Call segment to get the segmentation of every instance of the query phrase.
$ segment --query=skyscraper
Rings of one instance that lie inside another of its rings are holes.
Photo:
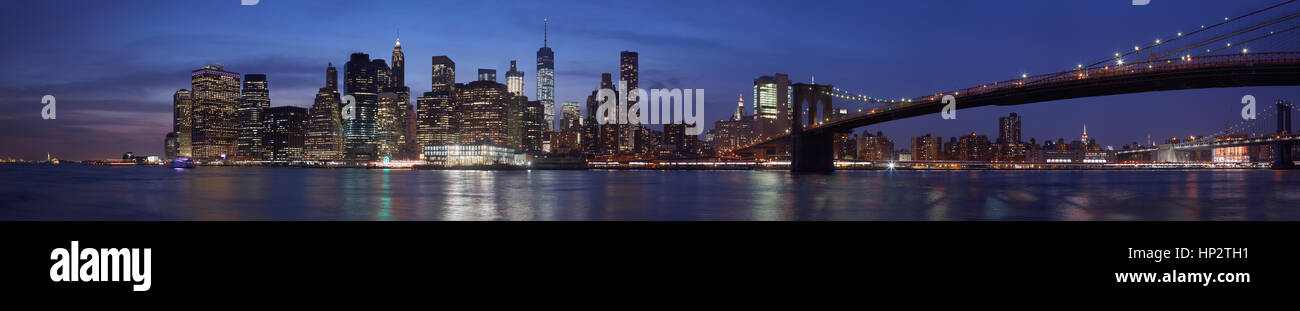
[[[549,128],[554,128],[554,90],[555,86],[554,73],[554,54],[548,46],[548,36],[546,27],[548,27],[548,20],[544,20],[544,45],[536,52],[537,60],[537,69],[536,73],[537,87],[536,92],[537,100],[541,102],[545,110],[545,119]]]
[[[174,159],[178,157],[179,147],[178,134],[175,132],[170,132],[165,135],[164,146],[165,154],[166,158],[170,159]]]
[[[479,68],[478,71],[478,81],[486,81],[497,82],[496,70],[494,69]]]
[[[789,108],[791,104],[791,88],[789,79],[786,74],[778,73],[772,76],[763,76],[755,79],[753,88],[754,116],[759,130],[762,137],[768,137],[784,133],[791,125]]]
[[[353,53],[345,66],[345,95],[352,95],[355,100],[355,118],[344,121],[345,135],[346,139],[345,150],[347,159],[364,160],[374,160],[377,152],[375,138],[377,130],[375,122],[377,109],[378,93],[381,81],[378,75],[379,68],[370,59],[368,54],[362,53]]]
[[[237,150],[237,135],[239,128],[237,109],[240,101],[240,73],[225,71],[222,66],[208,65],[192,72],[192,89],[191,98],[193,107],[192,111],[192,157],[202,161],[223,160],[227,157],[235,154]]]
[[[635,94],[633,90],[639,89],[639,53],[630,51],[622,51],[620,54],[620,83],[626,83],[626,88],[627,94]],[[619,135],[618,152],[628,154],[637,152],[637,133],[641,126],[637,125],[624,124],[619,126]],[[637,103],[639,99],[628,99],[626,104],[629,108]]]
[[[398,159],[412,159],[417,157],[414,136],[414,123],[415,113],[411,104],[410,87],[405,85],[404,58],[404,53],[401,48],[400,37],[397,37],[390,61],[392,64],[389,90],[397,95],[397,102],[394,115],[395,120],[393,126],[396,130],[396,137],[392,138],[398,143]]]
[[[431,92],[427,92],[418,99],[417,109],[416,144],[421,153],[429,146],[458,144],[459,108],[456,101],[455,86],[455,64],[448,56],[433,56],[432,60],[431,73]]]
[[[743,94],[739,94],[737,110],[736,111],[731,120],[741,120],[745,117],[744,106]]]
[[[619,147],[622,141],[623,129],[625,125],[607,121],[607,123],[600,126],[599,131],[599,151],[603,154],[615,154],[619,153]],[[618,91],[612,80],[612,74],[603,72],[600,87],[590,98],[594,98],[591,102],[597,107],[601,104],[598,91],[601,89],[608,89]],[[589,114],[595,115],[597,109],[590,109]],[[617,102],[617,98],[609,98],[605,100]],[[607,116],[596,116],[596,118],[604,118]]]
[[[544,107],[540,101],[527,101],[523,108],[523,138],[521,142],[522,150],[533,154],[539,154],[543,152],[543,147],[548,138],[547,134],[551,132],[550,127],[545,120]]]
[[[1022,161],[1026,159],[1027,146],[1023,144],[1021,133],[1021,116],[1013,112],[1009,116],[999,118],[999,135],[995,142],[994,149],[994,160],[999,161]]]
[[[524,72],[518,71],[517,69],[515,60],[510,60],[510,69],[506,72],[507,81],[506,83],[508,92],[514,96],[524,96],[523,92],[524,88],[524,80],[525,76]]]
[[[458,144],[459,140],[458,136],[459,120],[458,108],[450,93],[444,91],[426,92],[423,97],[418,98],[418,104],[419,114],[416,140],[420,150],[430,146]]]
[[[404,53],[401,48],[400,37],[397,37],[390,61],[392,65],[391,69],[392,73],[391,78],[391,86],[395,88],[405,87],[404,70]]]
[[[567,101],[562,103],[561,111],[562,113],[560,130],[569,130],[582,127],[582,116],[579,103],[572,101]]]
[[[999,118],[999,133],[998,142],[1006,144],[1017,144],[1021,142],[1021,118],[1018,114],[1013,112],[1008,116]]]
[[[385,159],[383,158],[395,159],[402,158],[401,151],[401,145],[403,141],[402,133],[403,129],[400,116],[402,110],[399,106],[400,98],[397,93],[389,91],[379,93],[375,120],[376,128],[376,159]]]
[[[508,136],[508,111],[505,85],[489,81],[476,81],[466,85],[463,89],[457,89],[457,101],[459,108],[459,140],[461,144],[479,144],[513,148],[509,143]]]
[[[270,107],[269,88],[266,74],[245,74],[244,79],[240,105],[238,109],[238,114],[240,126],[237,141],[238,149],[236,159],[243,160],[262,160],[265,151],[262,142],[263,123],[261,117],[263,110]]]
[[[344,139],[342,133],[342,121],[340,101],[340,95],[337,88],[337,71],[331,63],[327,68],[326,81],[326,87],[319,89],[312,107],[309,112],[306,139],[304,146],[305,151],[304,160],[314,160],[323,161],[344,159]]]
[[[513,96],[507,91],[506,97],[507,105],[507,139],[509,147],[519,150],[527,149],[524,146],[528,124],[526,118],[528,98],[524,96]],[[541,112],[540,108],[537,112]]]
[[[173,132],[177,133],[177,157],[192,157],[192,114],[191,91],[182,89],[175,92],[173,96],[174,113],[173,118]]]
[[[433,56],[431,62],[432,62],[431,77],[431,90],[436,92],[441,90],[452,91],[454,88],[456,75],[455,74],[455,62],[451,60],[448,56]]]
[[[263,138],[266,148],[265,160],[274,161],[299,161],[303,159],[307,118],[307,109],[293,106],[282,106],[265,109]]]

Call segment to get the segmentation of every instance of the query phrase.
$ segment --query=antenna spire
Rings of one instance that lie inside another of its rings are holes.
[[[544,18],[544,47],[547,47],[548,43],[548,28],[549,20],[548,18]]]

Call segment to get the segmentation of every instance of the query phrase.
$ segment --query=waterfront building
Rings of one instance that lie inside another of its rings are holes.
[[[768,137],[785,133],[791,126],[790,114],[789,110],[792,102],[792,88],[787,74],[778,73],[772,76],[763,76],[755,79],[753,86],[754,115],[761,137]]]
[[[224,160],[237,152],[237,135],[239,127],[237,111],[240,99],[240,73],[226,71],[222,66],[208,65],[191,72],[192,132],[192,157],[200,161]]]
[[[494,165],[527,165],[527,158],[513,149],[489,144],[483,145],[436,145],[424,147],[424,157],[427,165],[452,167],[459,166]]]
[[[961,161],[984,162],[992,160],[991,149],[991,144],[986,135],[978,135],[973,132],[970,135],[960,136],[957,149],[957,158]]]
[[[938,161],[944,159],[943,152],[943,142],[942,137],[932,136],[929,134],[917,137],[912,137],[911,144],[912,159],[915,161]]]
[[[234,159],[243,160],[262,160],[265,152],[262,142],[263,123],[261,117],[263,110],[270,107],[269,88],[266,74],[246,74],[244,78],[240,104],[237,111],[239,120],[239,130],[237,140],[237,153]]]
[[[305,108],[290,106],[266,108],[263,115],[264,130],[262,140],[266,147],[266,154],[263,160],[272,161],[300,161],[304,159],[305,136],[308,112]]]
[[[382,64],[382,58],[376,62],[371,61],[368,54],[362,53],[353,53],[345,66],[345,95],[351,95],[355,100],[355,118],[344,120],[345,152],[346,159],[359,160],[376,160],[376,143],[375,139],[377,131],[375,120],[378,107],[378,94],[381,85],[386,85],[387,74],[380,75],[380,70],[385,68],[378,68],[376,64]]]
[[[457,90],[457,99],[459,114],[459,140],[461,145],[491,145],[505,147],[510,147],[508,137],[508,102],[505,85],[489,81],[474,81]]]
[[[192,157],[192,135],[193,131],[192,124],[192,111],[191,92],[184,89],[176,91],[173,95],[173,130],[177,135],[177,146],[176,157]]]
[[[626,83],[626,90],[629,95],[639,88],[639,53],[631,51],[622,51],[620,54],[620,83]],[[617,149],[620,154],[634,154],[638,152],[637,142],[638,132],[641,132],[642,125],[620,124],[618,127],[619,132],[617,136],[619,139]],[[629,109],[639,101],[630,99],[625,103]]]
[[[520,150],[532,154],[540,154],[547,151],[545,147],[549,141],[550,128],[545,120],[544,105],[541,101],[527,101],[524,106],[521,120],[523,125],[523,130]]]
[[[337,69],[330,63],[326,71],[326,86],[318,90],[312,107],[309,112],[306,139],[304,147],[304,160],[315,160],[319,161],[340,160],[344,158],[344,141],[340,97],[337,87]]]
[[[857,144],[857,158],[861,160],[880,161],[887,161],[892,159],[892,153],[894,149],[894,143],[885,136],[882,132],[878,132],[874,135],[868,131],[864,131],[858,138]]]

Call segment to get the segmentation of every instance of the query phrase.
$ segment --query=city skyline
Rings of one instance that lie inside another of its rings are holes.
[[[1000,29],[975,51],[932,49],[912,38],[958,32],[956,26],[926,26],[909,34],[877,34],[879,45],[865,46],[850,43],[845,54],[824,55],[832,50],[794,49],[765,52],[764,44],[787,43],[828,38],[772,38],[758,43],[720,37],[720,33],[736,26],[714,20],[666,21],[665,25],[683,27],[701,23],[719,27],[655,32],[642,21],[628,25],[581,19],[570,13],[542,8],[533,13],[522,7],[486,29],[489,39],[454,38],[477,32],[469,28],[430,31],[430,27],[451,27],[451,22],[393,22],[391,27],[373,25],[322,38],[333,30],[310,30],[265,17],[283,12],[291,21],[314,8],[269,2],[250,9],[207,2],[188,6],[247,23],[220,30],[176,20],[164,14],[179,9],[165,4],[138,21],[116,20],[135,4],[86,4],[70,10],[29,3],[19,4],[37,16],[80,16],[99,9],[109,14],[104,18],[78,22],[84,27],[102,24],[131,29],[123,34],[105,30],[108,38],[151,44],[128,48],[99,39],[55,41],[87,36],[85,32],[55,27],[48,31],[10,36],[10,45],[34,47],[7,51],[3,61],[16,74],[2,78],[9,98],[0,99],[5,118],[0,139],[8,147],[1,156],[34,159],[51,152],[68,159],[99,159],[130,151],[140,154],[163,154],[161,139],[172,127],[173,93],[190,85],[183,73],[211,63],[227,63],[225,69],[242,74],[267,74],[271,106],[311,107],[320,85],[319,72],[329,63],[346,63],[345,55],[360,52],[381,60],[391,47],[398,27],[406,28],[403,43],[412,77],[407,83],[417,95],[428,91],[427,61],[434,55],[447,55],[461,63],[462,73],[454,81],[469,83],[477,68],[504,70],[508,61],[527,58],[540,45],[556,49],[556,102],[580,101],[599,85],[600,74],[618,70],[618,51],[638,51],[641,86],[709,88],[705,125],[728,118],[735,110],[730,94],[740,93],[751,104],[753,79],[775,73],[788,73],[792,83],[816,81],[871,95],[909,97],[990,81],[1004,80],[1017,73],[1042,73],[1066,70],[1072,61],[1085,62],[1106,57],[1106,52],[1156,36],[1190,28],[1218,16],[1237,15],[1273,1],[1246,1],[1222,7],[1193,1],[1177,16],[1119,5],[1079,4],[1080,10],[1120,10],[1117,14],[1150,14],[1149,21],[1135,25],[1094,25],[1102,35],[1088,35],[1083,29],[1051,25],[1025,33],[1016,29],[1021,22],[954,17],[954,25],[975,23]],[[1151,93],[1068,100],[1048,104],[963,110],[956,122],[927,117],[860,128],[854,131],[893,133],[898,140],[928,133],[948,137],[972,131],[996,135],[996,119],[1013,111],[1032,119],[1024,124],[1025,140],[1075,136],[1082,123],[1093,124],[1091,135],[1114,147],[1152,137],[1182,137],[1207,133],[1231,118],[1242,94],[1253,94],[1266,103],[1296,95],[1296,87],[1252,87]],[[1035,12],[1020,21],[1082,15],[1035,3],[970,8],[993,17]],[[1063,29],[1084,44],[1101,46],[1094,51],[1057,51],[1041,57],[1025,50],[1057,50],[1074,45],[1033,45],[1035,39]],[[37,102],[44,93],[59,96],[61,117],[53,121],[39,120]],[[843,26],[842,34],[883,32],[895,26],[826,23],[794,27]],[[251,34],[229,42],[231,32],[256,25],[268,29],[265,34]],[[166,20],[192,26],[182,34],[158,29]],[[892,8],[905,18],[918,16],[920,8],[932,3]],[[42,25],[47,23],[22,14],[9,19]],[[106,51],[105,56],[70,53],[89,49]],[[957,71],[949,75],[921,74],[941,68]],[[601,4],[573,4],[584,11],[600,9]],[[734,54],[736,59],[715,64],[719,54]],[[676,52],[654,44],[663,41],[681,47]],[[920,52],[904,56],[880,46]],[[983,62],[960,61],[967,55],[991,59]],[[89,141],[78,132],[114,139]],[[304,24],[330,29],[342,26],[313,22]],[[320,47],[321,42],[342,42],[342,47]],[[379,14],[387,9],[371,8],[358,14]],[[744,12],[756,15],[774,14],[767,9]],[[457,8],[473,13],[486,8],[469,7]],[[611,41],[610,47],[585,43]],[[58,46],[72,49],[43,53]],[[1204,109],[1178,109],[1183,104]],[[960,7],[976,5],[961,3],[947,5]],[[275,42],[288,36],[303,37]],[[24,63],[43,63],[39,68]]]

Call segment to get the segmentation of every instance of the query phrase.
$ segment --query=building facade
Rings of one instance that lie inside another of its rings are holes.
[[[290,106],[266,108],[263,115],[264,130],[262,140],[266,148],[265,161],[300,161],[304,159],[306,129],[308,112],[305,108]]]
[[[476,81],[466,85],[457,91],[457,100],[459,109],[459,143],[465,145],[489,145],[511,148],[508,137],[508,99],[505,85],[489,81]]]
[[[240,74],[224,70],[221,66],[209,65],[192,71],[191,101],[192,105],[192,157],[200,161],[224,160],[237,152],[237,137],[239,126],[237,110],[240,99]]]
[[[330,63],[326,71],[326,87],[319,89],[309,113],[306,138],[304,160],[324,161],[339,160],[344,159],[344,143],[342,118],[340,100],[340,95],[337,88],[337,69]]]
[[[553,130],[555,126],[554,97],[555,83],[554,52],[548,47],[549,39],[544,28],[544,44],[536,53],[537,68],[536,73],[537,86],[536,93],[537,100],[541,102],[545,109],[545,119],[548,125],[548,129]]]
[[[264,110],[270,107],[269,88],[266,74],[245,74],[244,79],[240,105],[237,112],[239,119],[239,133],[237,139],[238,150],[235,159],[244,160],[262,160],[265,152],[262,142],[263,123],[261,116]]]
[[[192,113],[191,92],[184,89],[176,91],[173,95],[173,130],[177,135],[177,152],[176,157],[192,157]]]

